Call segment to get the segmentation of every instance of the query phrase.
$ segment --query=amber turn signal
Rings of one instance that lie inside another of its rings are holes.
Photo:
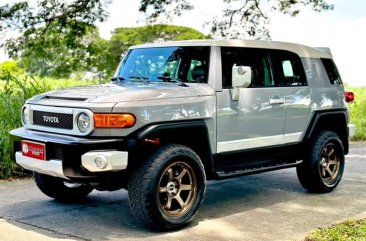
[[[94,120],[94,124],[96,128],[125,128],[132,127],[136,123],[136,119],[134,115],[130,114],[94,114],[93,116]]]

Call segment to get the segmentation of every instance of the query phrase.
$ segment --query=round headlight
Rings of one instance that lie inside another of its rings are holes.
[[[91,126],[91,119],[89,115],[85,113],[80,113],[77,119],[77,125],[80,132],[84,133],[90,130]]]
[[[22,119],[23,125],[28,125],[29,123],[29,109],[28,107],[24,107],[22,111]]]

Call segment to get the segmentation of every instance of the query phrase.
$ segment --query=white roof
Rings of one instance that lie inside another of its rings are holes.
[[[131,49],[138,48],[159,47],[180,46],[213,46],[236,47],[261,48],[269,49],[273,49],[286,50],[295,53],[301,57],[326,58],[332,58],[329,48],[314,48],[307,46],[299,44],[283,42],[272,41],[254,40],[186,40],[184,41],[177,41],[165,42],[151,43],[133,46],[132,45]]]

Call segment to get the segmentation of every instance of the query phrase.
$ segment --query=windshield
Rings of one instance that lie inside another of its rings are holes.
[[[208,72],[209,48],[208,46],[200,47],[166,47],[133,49],[128,52],[126,57],[122,61],[121,66],[115,78],[122,80],[138,81],[169,82],[182,82],[203,83],[207,83]]]

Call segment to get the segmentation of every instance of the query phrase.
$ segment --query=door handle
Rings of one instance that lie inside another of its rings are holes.
[[[272,105],[276,105],[283,104],[285,103],[285,99],[283,98],[279,98],[273,97],[269,100],[269,104]]]

